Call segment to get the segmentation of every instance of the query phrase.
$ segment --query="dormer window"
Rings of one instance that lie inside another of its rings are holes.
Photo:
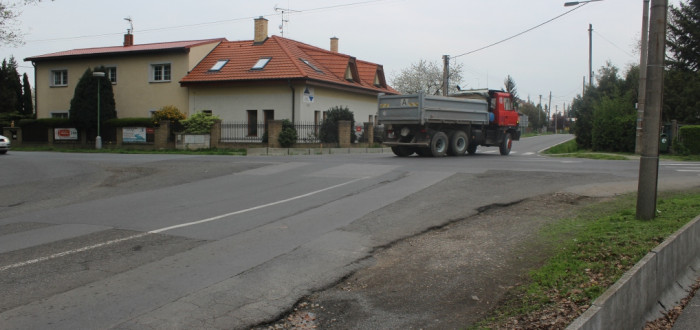
[[[374,80],[373,85],[374,83],[374,86],[378,87],[382,87],[381,84],[381,82],[379,78],[379,74],[376,74]]]
[[[303,58],[299,58],[300,62],[301,61],[310,67],[317,72],[322,73],[322,70],[321,70],[317,67],[314,65],[309,61]]]
[[[271,59],[271,57],[262,57],[264,58],[260,58],[251,69],[252,70],[261,70],[268,64]]]
[[[227,59],[223,60],[219,60],[208,70],[211,72],[217,72],[221,70],[229,61],[230,60]]]
[[[344,77],[347,80],[352,81],[354,80],[353,77],[352,71],[350,67],[351,66],[347,66]]]

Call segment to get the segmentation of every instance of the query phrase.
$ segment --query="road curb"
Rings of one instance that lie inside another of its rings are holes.
[[[700,275],[700,216],[697,216],[641,259],[633,268],[629,270],[611,287],[595,300],[588,310],[567,327],[567,329],[642,329],[646,322],[662,316],[662,312],[679,304],[681,299],[688,295],[690,288]]]
[[[295,155],[313,155],[336,154],[346,154],[369,153],[392,153],[391,148],[269,148],[247,148],[247,156],[272,156]]]

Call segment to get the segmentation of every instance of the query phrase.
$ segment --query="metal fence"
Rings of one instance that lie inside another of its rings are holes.
[[[263,143],[263,136],[265,133],[266,124],[262,123],[250,124],[246,122],[221,122],[221,136],[220,141],[225,142],[259,143]]]
[[[263,143],[267,140],[263,138],[266,132],[266,127],[265,123],[250,124],[246,122],[221,122],[221,142],[257,143]],[[305,122],[298,122],[294,124],[297,134],[297,143],[320,143],[319,135],[321,123]]]

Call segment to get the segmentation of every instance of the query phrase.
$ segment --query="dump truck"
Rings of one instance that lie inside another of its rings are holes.
[[[498,146],[501,155],[507,155],[511,152],[512,142],[520,139],[521,131],[519,123],[519,113],[515,110],[513,97],[510,93],[494,90],[469,90],[456,93],[449,96],[437,96],[420,93],[408,95],[378,95],[377,123],[384,126],[383,144],[390,147],[396,156],[405,157],[413,155],[440,157],[448,155],[457,156],[476,153],[478,146]]]

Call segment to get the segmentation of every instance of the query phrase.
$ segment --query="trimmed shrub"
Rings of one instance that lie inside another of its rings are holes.
[[[690,154],[700,154],[700,125],[693,125],[691,126],[684,126],[679,129],[680,140],[683,146],[687,149]]]
[[[283,148],[287,148],[292,147],[296,143],[298,136],[296,129],[293,124],[289,120],[285,119],[282,123],[282,129],[278,137],[278,141]]]
[[[326,111],[326,118],[321,125],[319,135],[320,140],[325,143],[335,143],[339,142],[338,133],[338,121],[345,120],[351,121],[351,127],[355,126],[354,116],[353,112],[347,107],[336,106]],[[354,133],[351,129],[350,134],[350,139],[351,143],[355,143],[356,137]]]
[[[208,114],[200,112],[193,115],[189,118],[184,120],[181,122],[184,128],[184,133],[191,134],[210,134],[211,129],[216,122],[219,118],[215,116]]]

